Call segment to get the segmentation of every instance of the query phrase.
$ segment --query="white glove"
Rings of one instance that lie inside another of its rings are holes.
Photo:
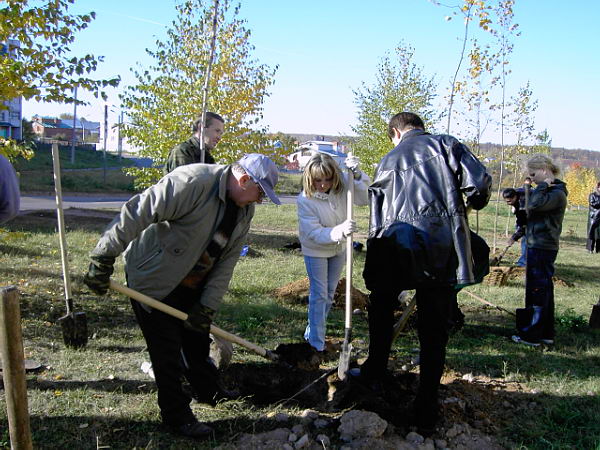
[[[331,235],[332,240],[338,242],[342,240],[353,233],[357,231],[356,221],[352,220],[347,220],[332,228]]]
[[[349,156],[347,156],[345,160],[345,164],[346,168],[347,168],[353,172],[354,176],[355,180],[356,179],[358,174],[358,178],[360,178],[360,172],[359,168],[360,162],[359,158],[353,155]]]

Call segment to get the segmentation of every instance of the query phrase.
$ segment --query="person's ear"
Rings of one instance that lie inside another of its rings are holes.
[[[248,174],[244,174],[239,177],[238,182],[239,185],[244,191],[247,187],[247,185],[250,180],[251,182],[251,179],[249,175]]]

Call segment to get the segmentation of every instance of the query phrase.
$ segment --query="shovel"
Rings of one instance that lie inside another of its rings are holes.
[[[514,241],[510,243],[512,244],[507,245],[499,255],[495,256],[490,260],[489,265],[492,266],[498,266],[500,262],[505,255],[508,250],[512,245]]]
[[[346,240],[346,280],[345,303],[345,325],[344,340],[340,355],[338,366],[338,376],[340,380],[345,381],[349,367],[352,347],[351,342],[352,301],[351,297],[352,281],[353,245],[353,236],[351,233]],[[353,215],[354,180],[352,171],[348,170],[347,212],[347,218],[352,221]],[[350,152],[347,156],[351,156]]]
[[[109,286],[112,289],[144,304],[170,315],[183,321],[187,320],[188,316],[187,314],[179,310],[116,282],[111,280]],[[219,328],[212,324],[209,331],[214,335],[230,342],[241,346],[271,361],[278,361],[279,357],[276,353],[252,343],[240,337]]]
[[[53,143],[52,150],[56,198],[58,227],[59,234],[65,297],[66,303],[66,315],[57,320],[61,326],[65,345],[72,348],[81,348],[87,345],[88,339],[87,318],[85,312],[74,312],[69,272],[63,210],[62,201],[62,195],[60,167],[58,144]]]

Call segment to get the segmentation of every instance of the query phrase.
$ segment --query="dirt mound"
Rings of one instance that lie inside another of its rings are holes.
[[[334,368],[328,371],[318,368],[314,370],[290,369],[278,364],[233,364],[224,375],[226,383],[237,389],[250,402],[261,405],[279,403],[286,400],[299,407],[308,407],[317,412],[329,416],[345,409],[372,411],[393,425],[396,434],[404,435],[414,429],[412,405],[419,385],[419,375],[414,371],[394,371],[374,390],[352,380],[340,381]],[[514,414],[542,407],[535,400],[534,394],[524,392],[519,384],[470,374],[458,374],[446,371],[442,380],[439,397],[441,418],[433,439],[446,439],[449,448],[488,448],[467,446],[463,443],[453,442],[458,434],[473,436],[479,439],[495,440]]]
[[[278,288],[273,291],[273,296],[287,302],[297,304],[305,304],[308,302],[309,288],[309,282],[308,277],[295,281]],[[368,301],[368,295],[353,286],[352,287],[352,298],[353,308],[365,309]],[[334,296],[334,307],[342,307],[345,303],[345,291],[346,279],[343,278],[339,280]]]

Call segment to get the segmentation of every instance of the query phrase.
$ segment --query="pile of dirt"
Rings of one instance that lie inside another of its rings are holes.
[[[296,304],[307,304],[309,292],[309,282],[308,277],[295,281],[278,288],[273,291],[273,296],[286,302]],[[353,286],[352,287],[352,298],[353,308],[365,309],[368,301],[368,295]],[[343,307],[345,303],[345,294],[346,278],[341,278],[338,283],[334,296],[334,307]]]
[[[334,368],[328,371],[318,368],[314,370],[290,369],[278,364],[234,364],[225,372],[224,379],[235,388],[250,402],[260,405],[285,403],[289,406],[309,408],[327,422],[336,421],[335,417],[348,409],[373,412],[392,425],[392,432],[380,437],[385,443],[414,432],[412,405],[417,392],[419,381],[418,371],[395,371],[374,390],[352,380],[340,381]],[[526,393],[519,384],[470,374],[461,374],[446,372],[443,377],[439,395],[441,419],[432,439],[446,441],[444,448],[499,448],[500,432],[504,430],[513,416],[528,410],[534,413],[542,407],[535,400],[535,393]],[[313,432],[328,435],[332,442],[340,439],[337,427],[321,428]],[[492,444],[478,447],[475,442]],[[309,438],[315,439],[309,431]],[[393,448],[385,444],[384,448]]]

